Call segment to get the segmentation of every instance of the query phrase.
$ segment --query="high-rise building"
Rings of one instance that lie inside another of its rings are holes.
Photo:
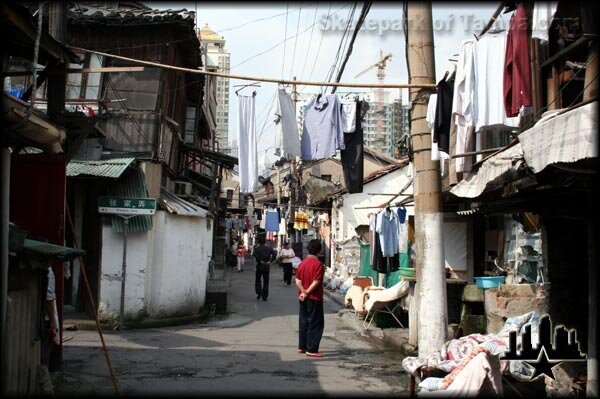
[[[230,54],[225,48],[225,39],[209,28],[207,23],[198,33],[199,39],[206,52],[206,68],[216,68],[217,72],[226,73],[230,73]],[[216,115],[216,139],[219,151],[224,152],[229,152],[229,79],[220,77],[216,78],[216,98],[217,102]]]

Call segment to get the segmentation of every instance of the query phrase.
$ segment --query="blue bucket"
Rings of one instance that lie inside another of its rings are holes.
[[[477,288],[485,289],[490,288],[497,288],[502,284],[505,282],[505,276],[495,276],[491,277],[475,277],[476,283]]]

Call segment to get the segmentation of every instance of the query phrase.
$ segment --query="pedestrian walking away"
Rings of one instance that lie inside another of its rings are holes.
[[[308,244],[308,250],[309,254],[305,260],[300,264],[296,272],[295,283],[298,288],[299,308],[299,341],[298,352],[303,353],[311,357],[320,357],[324,356],[318,350],[323,333],[324,329],[323,292],[323,281],[324,271],[323,264],[318,258],[322,248],[321,242],[317,239],[313,239]]]
[[[243,272],[243,266],[245,261],[246,251],[246,245],[245,247],[244,242],[243,240],[238,243],[236,250],[237,262],[237,272]]]
[[[277,254],[275,250],[265,244],[265,238],[261,236],[258,240],[259,244],[253,251],[253,255],[256,261],[255,291],[257,295],[257,300],[262,297],[263,301],[266,301],[268,296],[269,276],[271,262],[277,258]]]
[[[292,276],[293,272],[292,264],[292,260],[295,256],[295,252],[290,247],[290,242],[286,242],[281,250],[280,249],[279,258],[282,264],[283,270],[283,280],[287,285],[291,285]]]

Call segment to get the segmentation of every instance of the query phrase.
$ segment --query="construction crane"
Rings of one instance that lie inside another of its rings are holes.
[[[385,70],[388,61],[392,58],[391,52],[384,56],[383,51],[379,48],[379,60],[374,64],[368,67],[356,75],[354,78],[357,78],[362,75],[374,68],[377,67],[377,71],[376,75],[378,80],[378,84],[384,84],[385,76]],[[383,122],[384,112],[384,89],[380,87],[375,90],[376,95],[377,109],[377,133],[384,137],[384,126]],[[385,143],[380,150],[385,151]]]

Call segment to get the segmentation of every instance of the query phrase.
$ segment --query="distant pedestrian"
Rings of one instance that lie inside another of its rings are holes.
[[[246,245],[245,247],[244,242],[243,240],[238,243],[236,248],[237,264],[237,272],[243,272],[243,268],[245,260],[246,252]]]
[[[293,271],[292,264],[292,260],[295,256],[295,252],[290,248],[290,242],[286,242],[283,247],[280,251],[279,256],[283,269],[283,280],[287,285],[291,285],[292,275]]]
[[[269,276],[271,262],[277,258],[277,254],[274,249],[265,245],[265,239],[263,235],[258,238],[259,245],[254,249],[253,254],[256,260],[255,291],[257,295],[257,300],[262,297],[263,301],[266,301],[268,296]]]
[[[313,239],[308,244],[308,250],[309,254],[306,259],[302,261],[296,272],[295,283],[298,288],[299,300],[299,343],[298,352],[313,357],[320,357],[324,356],[318,351],[324,328],[323,289],[323,281],[324,271],[323,264],[318,258],[322,248],[321,242],[317,239]]]

